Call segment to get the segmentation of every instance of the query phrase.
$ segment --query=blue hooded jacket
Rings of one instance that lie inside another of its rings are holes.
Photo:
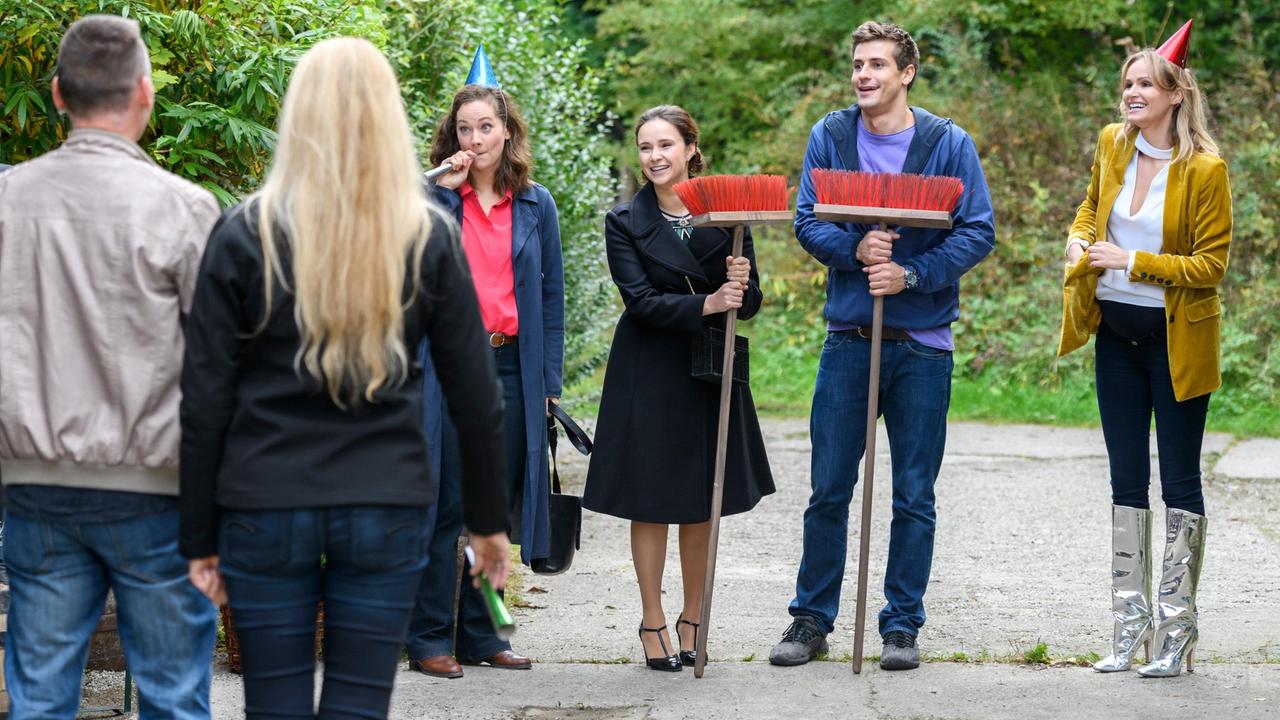
[[[903,173],[950,176],[963,180],[965,191],[953,215],[953,229],[894,228],[902,236],[894,242],[892,257],[897,264],[914,268],[919,276],[919,287],[885,297],[884,322],[887,327],[909,330],[929,329],[951,324],[959,317],[959,278],[994,249],[995,237],[993,210],[981,165],[972,138],[949,119],[943,119],[913,106],[916,130],[904,163]],[[809,174],[812,168],[860,170],[856,138],[859,109],[856,105],[830,113],[813,127],[803,163],[794,228],[798,242],[811,255],[829,268],[825,317],[832,324],[869,326],[872,318],[872,299],[863,263],[855,258],[856,247],[871,226],[821,221],[814,217],[815,191]]]

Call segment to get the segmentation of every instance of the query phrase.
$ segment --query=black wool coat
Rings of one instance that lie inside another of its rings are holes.
[[[696,228],[688,244],[680,240],[660,212],[654,188],[647,184],[632,200],[614,207],[605,218],[607,261],[626,308],[615,331],[607,367],[583,504],[591,510],[641,522],[685,524],[707,521],[710,517],[720,385],[691,377],[692,349],[704,326],[724,328],[724,314],[702,317],[704,300],[727,280],[725,259],[732,251],[732,231],[724,228]],[[746,384],[735,383],[732,388],[723,515],[747,511],[775,489],[751,393]],[[752,264],[749,286],[738,316],[743,321],[757,314],[763,300],[749,231],[742,251]]]

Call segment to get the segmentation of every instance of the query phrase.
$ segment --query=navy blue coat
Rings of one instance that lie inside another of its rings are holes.
[[[545,398],[561,396],[564,347],[564,281],[557,207],[549,191],[536,183],[514,195],[512,219],[512,256],[519,329],[519,352],[524,399],[522,408],[506,408],[506,412],[523,411],[526,431],[525,469],[520,537],[511,539],[521,546],[521,559],[525,564],[549,554],[549,487]],[[445,410],[443,395],[425,346],[419,355],[424,362],[424,432],[429,448],[430,461],[439,477],[441,458],[442,421]],[[462,199],[456,191],[436,187],[432,197],[462,225]]]

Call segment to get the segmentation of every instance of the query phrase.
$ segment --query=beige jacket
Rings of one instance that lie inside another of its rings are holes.
[[[75,130],[61,147],[0,175],[0,466],[5,484],[50,484],[169,494],[177,494],[179,377],[184,346],[180,315],[189,310],[203,248],[220,211],[211,193],[159,168],[138,145],[121,136],[97,130]]]

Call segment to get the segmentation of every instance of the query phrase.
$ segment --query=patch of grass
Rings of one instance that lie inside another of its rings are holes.
[[[1097,407],[1092,385],[1066,386],[1055,389],[1047,389],[1015,385],[994,385],[985,381],[957,376],[953,380],[949,421],[968,421],[1057,425],[1083,427],[1093,427],[1099,424]]]
[[[510,548],[511,565],[512,569],[508,576],[506,585],[503,593],[505,605],[509,611],[525,604],[522,595],[525,583],[522,571],[524,567],[520,562],[520,546],[512,544]],[[464,577],[462,582],[470,582],[469,578]]]
[[[965,663],[969,662],[969,658],[966,653],[957,651],[949,658],[949,662],[961,663]]]
[[[741,662],[754,662],[756,655],[753,653],[744,657]]]
[[[1042,665],[1049,664],[1051,661],[1047,643],[1041,642],[1024,652],[1021,657],[1023,663],[1028,664],[1038,664]]]
[[[624,665],[633,663],[630,657],[620,656],[615,658],[609,659],[588,658],[586,659],[570,659],[563,661],[563,664],[582,664],[605,665]]]

